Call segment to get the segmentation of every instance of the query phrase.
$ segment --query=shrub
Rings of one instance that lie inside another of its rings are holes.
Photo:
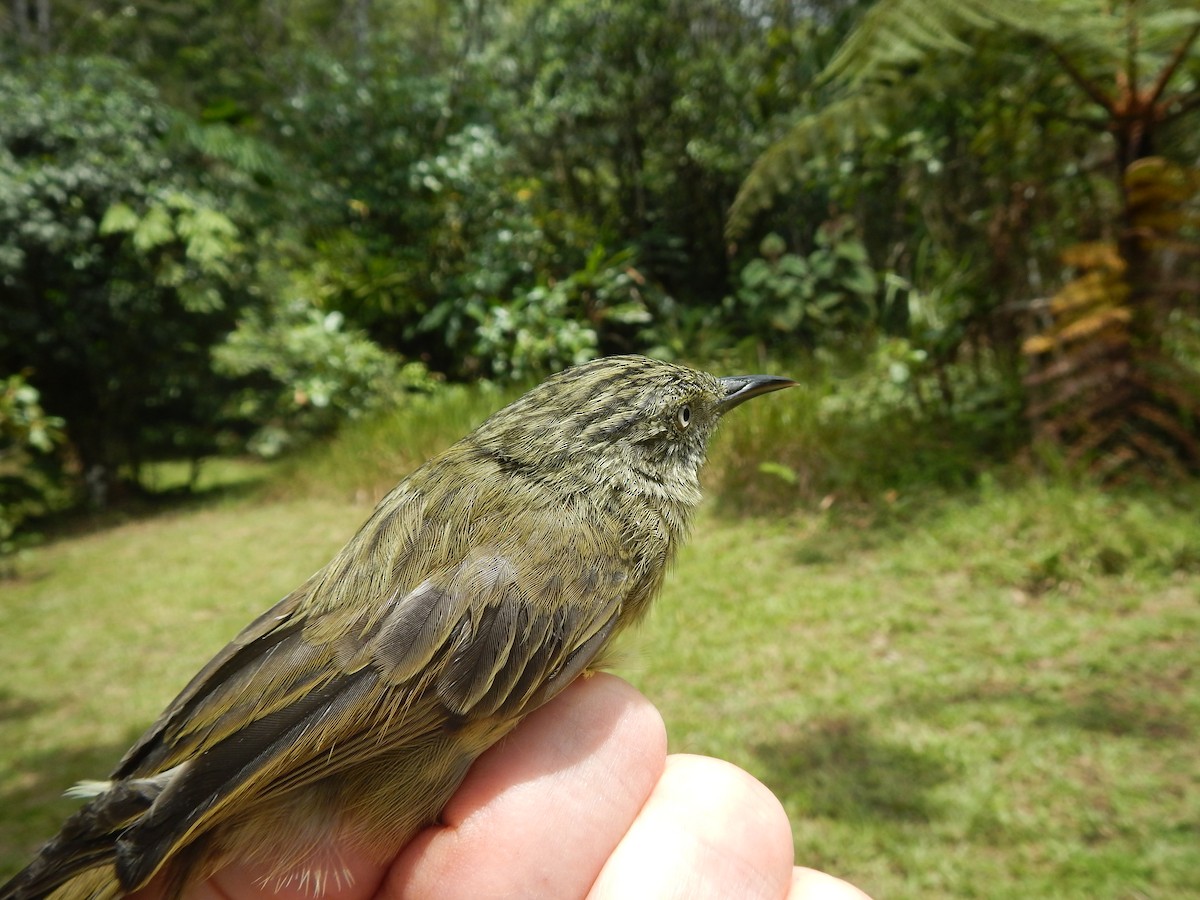
[[[30,518],[49,512],[62,494],[52,468],[45,464],[62,440],[62,420],[45,414],[38,393],[26,380],[25,375],[19,373],[0,380],[0,576],[11,575],[13,558],[20,545],[31,536],[22,532],[22,527]]]

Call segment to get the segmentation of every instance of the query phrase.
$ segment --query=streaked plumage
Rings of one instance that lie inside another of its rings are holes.
[[[468,436],[409,476],[384,498],[355,536],[323,569],[248,626],[203,668],[123,758],[107,782],[87,783],[77,793],[93,797],[27,867],[0,890],[0,900],[110,898],[135,889],[164,869],[175,893],[236,857],[256,860],[281,884],[302,882],[316,888],[340,876],[327,848],[346,842],[383,860],[437,815],[476,757],[588,667],[598,666],[615,633],[640,617],[658,588],[700,496],[698,476],[708,440],[723,412],[748,398],[792,383],[762,375],[725,379],[641,357],[612,357],[562,372],[495,415]]]

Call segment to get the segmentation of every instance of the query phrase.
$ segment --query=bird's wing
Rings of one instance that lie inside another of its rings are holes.
[[[306,622],[297,614],[300,604],[287,600],[258,620],[209,664],[126,758],[118,777],[144,778],[167,770],[171,775],[135,827],[124,831],[118,866],[127,887],[144,883],[173,850],[217,821],[238,799],[293,788],[473,719],[518,716],[551,698],[591,662],[615,629],[631,573],[626,562],[579,547],[506,543],[473,548],[455,563],[435,571],[407,593],[374,606],[384,612],[355,623],[356,635],[331,627],[318,616]],[[512,534],[546,533],[515,527]]]

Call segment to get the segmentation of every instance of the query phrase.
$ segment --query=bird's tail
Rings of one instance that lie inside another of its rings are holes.
[[[51,896],[55,900],[110,900],[124,893],[114,869],[115,848],[111,838],[106,849],[96,848],[89,850],[79,846],[67,847],[56,837],[44,846],[32,862],[0,888],[0,900],[40,900]]]
[[[31,862],[0,888],[0,900],[40,900],[51,896],[55,900],[112,900],[136,886],[121,885],[114,867],[117,836],[148,809],[161,789],[161,784],[150,779],[111,783],[87,783],[75,795],[94,795],[94,799],[70,817],[57,835],[45,844]]]

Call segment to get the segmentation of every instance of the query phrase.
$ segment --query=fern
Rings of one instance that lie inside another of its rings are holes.
[[[808,168],[852,149],[873,132],[883,127],[881,107],[874,93],[865,91],[837,99],[817,112],[801,118],[781,140],[775,142],[759,157],[740,189],[729,213],[727,232],[731,240],[743,233],[753,216],[769,207],[779,195],[790,190],[803,179]]]
[[[820,75],[818,80],[857,90],[868,84],[895,84],[901,80],[905,71],[922,64],[932,55],[945,52],[970,53],[971,47],[962,37],[970,29],[988,29],[995,27],[1000,5],[983,0],[884,0],[869,10]]]
[[[171,132],[173,138],[190,149],[214,160],[222,162],[240,174],[267,179],[275,182],[286,180],[289,171],[285,162],[276,149],[269,144],[243,132],[238,131],[223,122],[202,123],[184,113],[174,113]]]
[[[880,0],[865,15],[818,78],[818,87],[828,92],[829,103],[802,118],[755,162],[731,209],[727,227],[732,238],[802,172],[856,148],[875,129],[888,129],[904,95],[913,93],[914,74],[938,75],[928,66],[938,55],[973,53],[970,37],[1000,31],[1045,49],[1051,66],[1080,92],[1082,110],[1059,110],[1060,119],[1087,126],[1107,136],[1112,177],[1120,205],[1111,219],[1112,241],[1075,246],[1063,258],[1079,274],[1044,306],[1045,318],[1022,348],[1030,364],[1027,411],[1036,433],[1108,476],[1122,475],[1136,467],[1200,470],[1200,376],[1170,349],[1169,324],[1177,312],[1191,322],[1200,316],[1195,269],[1200,256],[1200,170],[1148,156],[1162,125],[1200,106],[1196,68],[1200,13],[1195,0],[1184,4],[1160,0]]]
[[[1200,9],[1128,3],[1115,9],[1107,0],[883,0],[870,8],[817,79],[817,85],[829,91],[830,101],[817,112],[803,115],[789,131],[766,150],[749,171],[728,213],[727,232],[731,239],[742,234],[755,216],[791,187],[792,180],[805,161],[853,151],[866,133],[888,122],[900,96],[909,89],[912,73],[942,54],[972,52],[970,35],[999,30],[1039,42],[1076,84],[1108,117],[1129,114],[1117,87],[1121,80],[1116,74],[1150,73],[1158,81],[1134,86],[1156,104],[1179,63],[1192,54],[1196,33],[1200,31]]]

